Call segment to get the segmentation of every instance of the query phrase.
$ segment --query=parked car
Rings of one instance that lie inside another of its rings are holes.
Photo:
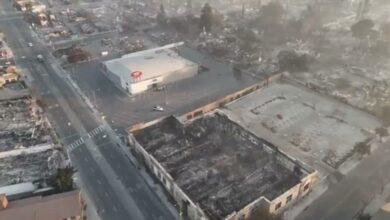
[[[156,111],[160,111],[160,112],[164,111],[164,108],[161,106],[156,106],[152,108],[154,109],[152,110]]]
[[[37,58],[38,62],[42,62],[40,63],[44,62],[44,58],[43,55],[39,54],[38,56],[37,54]]]

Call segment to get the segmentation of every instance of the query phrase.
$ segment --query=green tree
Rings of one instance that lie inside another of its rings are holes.
[[[200,21],[199,25],[201,30],[205,30],[206,32],[210,32],[212,27],[213,19],[213,10],[209,4],[207,2],[202,9],[201,12]]]
[[[58,168],[55,177],[55,185],[56,189],[60,192],[64,192],[73,190],[74,186],[72,177],[75,171],[73,168],[74,167],[66,167],[64,168]]]

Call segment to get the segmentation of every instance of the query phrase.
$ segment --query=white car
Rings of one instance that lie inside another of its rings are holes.
[[[39,54],[38,53],[37,58],[38,62],[43,63],[44,62],[44,58],[43,55]]]
[[[164,108],[161,106],[156,106],[152,108],[154,109],[152,110],[156,111],[160,111],[160,112],[164,111]]]
[[[28,45],[29,47],[33,47],[33,43],[29,42]]]

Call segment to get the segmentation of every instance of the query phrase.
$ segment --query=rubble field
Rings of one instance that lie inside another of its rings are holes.
[[[46,118],[42,116],[40,109],[31,98],[21,98],[17,99],[0,101],[0,152],[21,148],[28,148],[28,147],[45,143],[51,143],[52,141],[50,134],[50,130]]]
[[[0,186],[4,186],[18,183],[39,181],[52,175],[55,173],[57,168],[61,166],[64,160],[63,154],[59,150],[51,149],[46,151],[32,154],[22,154],[12,157],[8,157],[0,159]]]
[[[359,17],[353,8],[357,8],[358,1],[350,1],[352,7],[342,7],[336,12],[338,16],[332,16],[331,12],[322,25],[323,31],[313,35],[310,39],[305,41],[305,51],[309,54],[317,54],[316,62],[312,64],[308,71],[297,72],[291,73],[290,78],[304,84],[310,88],[319,92],[336,98],[346,103],[368,112],[383,120],[388,124],[390,123],[389,113],[390,111],[390,73],[389,53],[385,51],[390,42],[385,37],[384,31],[382,27],[386,22],[390,22],[388,11],[390,8],[389,2],[380,0],[370,2],[367,12]],[[353,36],[351,28],[357,21],[364,19],[370,19],[374,23],[373,32],[378,33],[378,37],[368,40],[363,40]]]
[[[326,71],[320,71],[307,73],[307,72],[294,73],[291,78],[305,84],[310,88],[324,94],[330,95],[339,99],[342,101],[361,109],[388,121],[387,116],[387,111],[390,107],[390,75],[385,71],[374,73],[365,68],[356,67],[354,68],[336,68]],[[390,70],[390,66],[386,68]]]

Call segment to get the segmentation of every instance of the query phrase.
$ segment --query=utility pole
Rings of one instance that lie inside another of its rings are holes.
[[[187,14],[192,14],[192,0],[187,0],[186,5]]]
[[[167,85],[164,86],[165,100],[165,106],[169,105],[168,104],[167,91]]]
[[[93,92],[93,104],[95,108],[97,108],[96,101],[96,94],[95,90],[91,91]]]
[[[258,3],[258,11],[260,14],[262,5],[262,0],[258,0],[257,5]]]
[[[369,0],[361,0],[359,3],[357,10],[356,17],[356,21],[358,21],[362,19],[369,10],[369,4],[370,4]]]
[[[243,0],[242,4],[242,8],[241,15],[243,19],[245,16],[245,1]]]

